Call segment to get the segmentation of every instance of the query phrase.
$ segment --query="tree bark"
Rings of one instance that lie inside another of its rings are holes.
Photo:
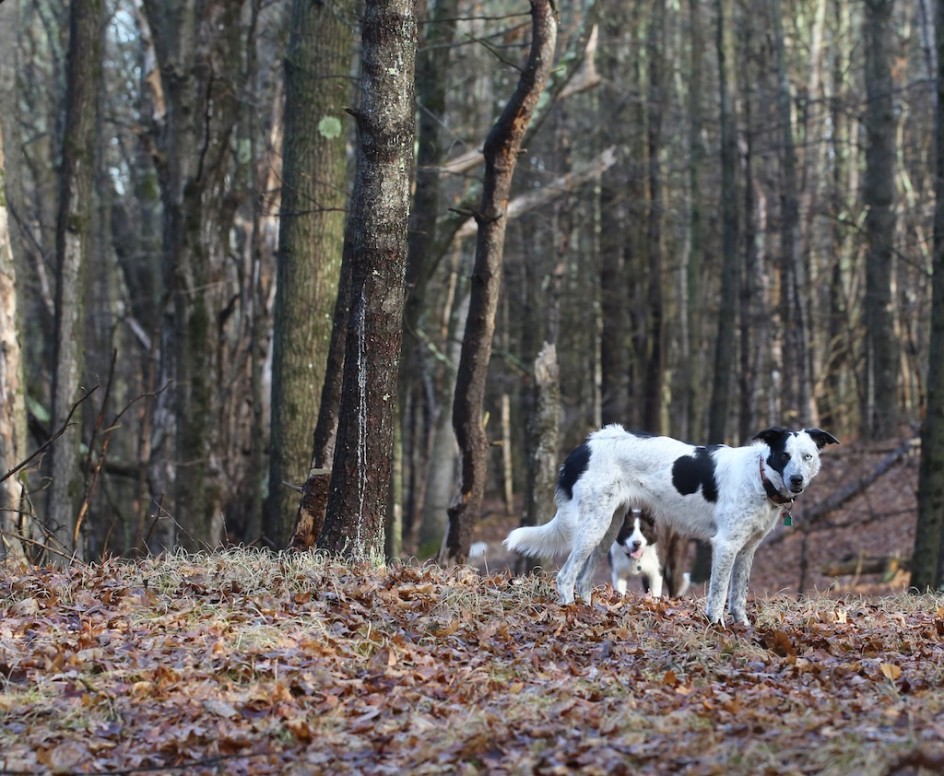
[[[918,513],[910,589],[922,594],[929,589],[940,590],[944,584],[944,5],[939,2],[935,4],[936,86],[935,135],[935,192],[931,324],[927,386],[927,401],[925,418],[921,430],[921,455],[918,486]]]
[[[0,471],[7,472],[25,458],[26,434],[23,370],[19,337],[18,303],[16,289],[16,277],[7,215],[5,162],[3,138],[3,122],[0,116],[0,380]],[[0,563],[4,560],[23,561],[27,555],[26,548],[21,540],[34,538],[29,511],[23,508],[24,489],[19,476],[5,478],[0,485]]]
[[[665,363],[662,247],[663,193],[660,157],[662,149],[662,106],[665,99],[662,73],[665,42],[665,1],[660,0],[651,5],[651,17],[646,46],[649,72],[648,116],[647,127],[648,157],[649,207],[647,226],[648,281],[649,316],[647,342],[648,347],[644,385],[644,403],[643,426],[649,432],[664,433],[662,418]]]
[[[731,403],[731,366],[735,359],[735,341],[739,279],[739,220],[737,202],[737,153],[736,120],[731,92],[733,62],[729,62],[732,49],[728,42],[727,0],[716,0],[717,17],[716,52],[718,57],[721,137],[722,270],[719,317],[715,350],[708,430],[708,441],[712,443],[726,443],[728,420]]]
[[[702,420],[704,416],[703,403],[699,398],[703,391],[704,359],[702,354],[704,305],[701,295],[704,252],[701,183],[705,154],[702,132],[703,123],[702,92],[705,44],[701,10],[701,0],[689,0],[690,55],[687,105],[688,111],[688,144],[689,224],[688,245],[680,271],[682,287],[680,317],[680,339],[685,368],[680,370],[681,388],[681,425],[674,432],[684,439],[700,439],[704,432]]]
[[[321,548],[350,557],[376,559],[383,558],[385,518],[388,512],[397,399],[397,372],[400,352],[414,138],[414,79],[416,24],[412,0],[378,0],[367,4],[362,30],[361,101],[355,115],[358,127],[357,173],[350,211],[352,244],[344,247],[352,262],[351,289],[340,416],[324,528],[318,544]]]
[[[64,422],[77,399],[84,366],[86,281],[92,231],[95,155],[99,92],[101,81],[101,43],[104,3],[100,0],[75,0],[70,7],[70,39],[67,60],[66,133],[63,139],[56,238],[56,333],[54,362],[52,427],[57,428]],[[83,559],[84,552],[75,515],[84,491],[84,478],[80,447],[82,439],[80,423],[61,438],[51,451],[51,482],[47,498],[46,517],[57,551]]]
[[[225,187],[231,136],[238,117],[242,47],[241,2],[181,0],[143,0],[160,70],[159,89],[165,112],[152,128],[156,139],[155,156],[163,206],[163,282],[171,302],[162,322],[161,383],[174,376],[173,406],[159,407],[161,422],[174,423],[174,525],[179,531],[179,543],[191,552],[217,546],[222,540],[222,464],[220,453],[222,382],[218,329],[226,291],[219,264],[224,202],[219,190]],[[160,541],[164,546],[175,543],[174,531],[167,531]]]
[[[533,409],[528,427],[529,447],[528,472],[525,513],[520,525],[538,525],[546,522],[554,513],[553,495],[556,488],[558,465],[560,398],[560,372],[555,344],[545,342],[533,365]],[[535,565],[538,560],[519,556],[517,571],[522,572]]]
[[[801,240],[799,202],[798,165],[792,125],[792,94],[788,71],[780,0],[771,0],[771,15],[774,21],[775,48],[778,78],[778,92],[777,107],[781,133],[782,150],[781,163],[782,178],[781,203],[780,327],[783,337],[783,388],[784,394],[783,421],[793,424],[812,424],[815,420],[811,392],[811,380],[808,370],[808,350],[811,346],[807,332],[807,304],[808,292]]]
[[[863,433],[872,440],[896,436],[898,419],[898,354],[893,325],[892,286],[894,259],[893,243],[895,232],[895,136],[896,126],[892,71],[892,0],[865,0],[866,13],[864,33],[866,102],[865,127],[867,136],[866,163],[863,197],[866,213],[865,230],[868,242],[866,265],[864,361],[865,373],[863,383],[865,389]]]
[[[485,142],[484,151],[486,165],[481,206],[475,217],[479,225],[469,311],[457,375],[453,415],[453,423],[461,453],[461,489],[449,510],[449,530],[440,560],[444,562],[465,562],[471,542],[471,530],[480,513],[487,474],[488,440],[483,421],[485,389],[499,294],[506,223],[505,215],[513,176],[521,143],[552,66],[557,33],[555,10],[553,0],[531,0],[532,36],[530,53],[516,90]]]
[[[305,0],[293,0],[291,18],[291,35],[285,62],[286,91],[277,283],[274,313],[269,489],[265,513],[265,536],[268,544],[281,548],[288,543],[299,507],[297,494],[281,483],[302,483],[309,473],[312,453],[311,430],[318,416],[343,253],[347,131],[344,110],[349,103],[353,12],[352,3],[336,2],[326,5]]]

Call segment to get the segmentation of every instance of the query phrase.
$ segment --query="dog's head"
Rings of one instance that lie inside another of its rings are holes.
[[[755,439],[763,442],[768,448],[762,464],[765,475],[774,487],[784,498],[791,499],[803,493],[820,468],[819,451],[828,444],[839,444],[838,440],[832,435],[817,428],[811,428],[800,431],[792,431],[779,427],[773,427],[756,434]]]
[[[615,541],[631,559],[639,559],[646,547],[654,545],[656,540],[655,520],[648,511],[635,508],[628,511],[624,518],[623,524]]]

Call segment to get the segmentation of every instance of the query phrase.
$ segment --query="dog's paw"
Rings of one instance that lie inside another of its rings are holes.
[[[725,624],[724,616],[723,612],[713,612],[710,610],[705,610],[704,614],[707,618],[710,624],[714,625],[718,625],[723,628]]]

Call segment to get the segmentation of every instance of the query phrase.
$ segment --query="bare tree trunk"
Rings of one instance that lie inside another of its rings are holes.
[[[340,412],[345,356],[345,343],[349,311],[353,267],[354,224],[349,216],[345,230],[345,245],[338,291],[336,300],[318,416],[314,432],[309,474],[304,484],[290,546],[296,550],[306,550],[316,545],[323,529]]]
[[[21,358],[16,280],[7,212],[5,164],[2,117],[0,117],[0,377],[0,472],[7,472],[25,458],[26,436],[26,418],[24,397],[23,366]],[[32,539],[31,515],[22,506],[24,489],[18,477],[12,476],[0,482],[0,561],[7,559],[21,562],[27,557],[26,548],[19,538]]]
[[[700,438],[703,433],[702,422],[703,414],[702,403],[699,398],[703,391],[704,362],[702,357],[704,301],[701,297],[703,258],[704,254],[701,191],[702,166],[705,154],[702,136],[702,73],[704,66],[704,34],[699,0],[689,0],[690,58],[688,77],[688,134],[689,230],[686,260],[680,268],[680,279],[683,290],[681,297],[681,342],[684,368],[679,370],[681,379],[681,427],[674,431],[684,439]]]
[[[866,16],[864,28],[866,68],[865,77],[867,98],[865,114],[865,126],[868,139],[863,199],[867,211],[865,229],[868,239],[868,252],[866,258],[864,384],[865,388],[863,432],[872,439],[889,438],[897,433],[898,413],[898,350],[894,335],[892,285],[894,258],[893,243],[895,231],[895,98],[893,90],[891,37],[893,0],[865,0]]]
[[[918,517],[912,563],[911,590],[922,593],[929,589],[938,590],[944,585],[944,5],[939,2],[935,4],[936,84],[935,139],[935,199],[930,349],[928,366],[926,415],[921,430],[921,454],[918,488]]]
[[[660,157],[662,144],[662,105],[665,100],[662,71],[662,60],[665,43],[665,0],[659,0],[651,5],[652,15],[646,44],[649,74],[648,120],[647,124],[648,152],[649,211],[647,226],[649,329],[647,338],[648,350],[644,383],[644,429],[659,434],[664,431],[662,420],[665,361],[664,351],[662,241],[663,199]]]
[[[807,351],[810,345],[807,329],[808,323],[807,303],[808,291],[801,243],[797,159],[792,126],[792,93],[787,68],[780,0],[771,0],[771,15],[774,21],[775,45],[779,86],[778,93],[778,113],[782,134],[781,254],[780,305],[781,327],[784,339],[783,362],[786,420],[799,423],[812,423],[816,417],[812,407],[811,384]]]
[[[350,54],[354,11],[351,2],[312,3],[308,0],[295,0],[292,5],[290,42],[285,61],[286,92],[277,284],[274,314],[269,489],[265,515],[265,540],[277,548],[288,544],[298,509],[298,497],[282,482],[299,483],[305,480],[310,468],[312,424],[317,420],[332,327],[330,317],[336,300],[343,251],[347,131],[344,110],[349,103]]]
[[[762,269],[760,265],[756,240],[757,233],[753,150],[753,128],[752,124],[754,97],[749,84],[753,82],[752,73],[748,72],[738,82],[743,85],[742,102],[744,115],[745,135],[743,158],[743,262],[744,270],[741,276],[739,292],[739,356],[738,385],[740,397],[737,427],[737,441],[741,443],[752,437],[755,432],[758,365],[757,351],[761,349],[756,344],[767,340],[767,323],[764,316],[758,309],[758,301],[763,298],[760,280]],[[746,45],[751,46],[751,33],[745,30],[744,36]],[[745,54],[748,61],[753,61],[752,51],[748,50]]]
[[[414,376],[422,369],[423,336],[425,325],[423,318],[427,305],[427,287],[439,262],[439,257],[433,249],[438,224],[443,208],[441,189],[442,167],[449,141],[446,125],[449,65],[458,17],[458,0],[436,0],[430,6],[423,42],[417,55],[417,157],[414,200],[411,215],[406,273],[406,293],[399,384],[401,428],[408,423],[406,408],[411,405],[413,414],[439,415],[443,411],[436,406],[429,406],[431,395],[436,405],[447,405],[451,399],[451,389],[440,386],[438,391],[428,393]],[[446,463],[429,456],[434,444],[429,437],[436,434],[434,422],[414,435],[403,434],[403,442],[412,449],[404,452],[404,459],[409,461],[409,470],[403,474],[416,484],[425,477],[429,466],[437,467]],[[418,486],[404,505],[406,523],[412,527],[415,523],[417,510],[425,510],[421,499],[415,498]]]
[[[56,332],[53,386],[53,428],[58,428],[65,420],[77,399],[84,366],[86,279],[92,232],[95,141],[101,73],[101,41],[104,5],[102,0],[75,0],[70,7],[70,42],[67,63],[66,132],[63,141],[56,240]],[[51,482],[47,500],[46,516],[57,550],[80,559],[85,556],[76,521],[77,509],[84,490],[84,478],[80,447],[82,438],[80,421],[78,426],[62,437],[52,449]]]
[[[340,417],[324,527],[318,547],[353,557],[376,559],[383,558],[385,522],[389,506],[397,396],[397,378],[400,352],[414,138],[414,72],[416,45],[416,23],[413,0],[378,0],[367,4],[362,31],[361,101],[355,115],[358,126],[357,172],[350,213],[352,244],[344,249],[352,261],[351,290]]]
[[[486,166],[481,208],[475,216],[479,226],[469,312],[457,376],[453,415],[453,423],[461,452],[462,468],[460,492],[449,510],[449,530],[440,562],[465,562],[471,542],[471,530],[480,513],[486,482],[488,441],[483,422],[485,388],[501,280],[501,271],[506,223],[504,217],[521,142],[552,67],[557,33],[556,14],[553,0],[531,0],[532,38],[530,54],[514,94],[487,138],[484,148]]]
[[[528,431],[530,452],[528,463],[528,476],[525,513],[520,525],[538,525],[547,521],[554,513],[554,497],[558,469],[560,394],[560,372],[555,344],[546,342],[535,360],[533,368],[534,382],[534,405]],[[536,560],[520,556],[518,560],[520,573],[535,564]]]
[[[727,441],[728,418],[731,404],[731,366],[735,358],[735,343],[739,273],[738,251],[740,246],[737,198],[737,148],[735,111],[732,96],[733,71],[734,63],[729,61],[732,49],[728,41],[727,0],[716,0],[717,17],[716,48],[719,72],[721,140],[722,264],[721,302],[715,351],[708,434],[708,442],[723,443]]]
[[[162,423],[174,424],[174,500],[171,513],[180,534],[180,544],[188,550],[203,550],[222,541],[222,491],[221,431],[222,375],[218,325],[224,305],[228,302],[220,268],[223,198],[232,135],[240,108],[238,78],[242,70],[242,1],[143,0],[160,70],[158,99],[164,111],[153,128],[156,143],[155,156],[164,211],[163,234],[164,286],[171,300],[162,324],[161,376],[174,378],[173,406],[159,407]],[[173,541],[170,531],[162,540]]]
[[[599,129],[602,145],[618,148],[616,164],[601,174],[599,192],[600,225],[599,236],[599,325],[600,415],[603,423],[630,422],[630,401],[629,382],[631,353],[627,346],[630,336],[630,306],[625,292],[629,249],[628,245],[629,207],[627,194],[629,133],[635,122],[629,117],[629,100],[620,100],[612,107],[612,121],[602,123]],[[600,18],[600,69],[607,82],[618,83],[627,71],[630,47],[625,42],[630,26],[630,5],[625,3],[615,3]]]

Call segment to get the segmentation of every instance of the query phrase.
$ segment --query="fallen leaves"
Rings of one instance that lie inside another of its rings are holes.
[[[774,598],[757,603],[755,627],[706,628],[696,601],[656,601],[595,591],[595,605],[559,607],[547,580],[403,566],[384,569],[348,565],[313,555],[290,557],[234,552],[70,569],[0,574],[0,769],[56,773],[187,767],[191,772],[298,773],[480,772],[625,772],[635,769],[691,773],[834,772],[879,773],[938,762],[944,723],[944,599],[900,597],[878,601]]]

